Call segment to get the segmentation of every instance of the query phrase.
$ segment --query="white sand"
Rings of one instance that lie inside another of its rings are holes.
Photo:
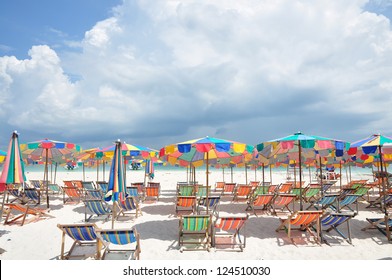
[[[351,220],[351,226],[353,245],[349,244],[333,231],[325,235],[331,245],[317,245],[311,239],[299,237],[299,235],[306,237],[305,233],[296,234],[297,245],[293,245],[284,231],[274,232],[280,223],[278,217],[269,215],[257,216],[251,215],[247,221],[246,230],[246,247],[243,252],[231,252],[212,249],[210,252],[204,251],[189,251],[181,253],[178,246],[178,229],[179,219],[174,214],[174,208],[176,181],[186,181],[186,172],[181,168],[177,171],[161,170],[156,171],[154,182],[161,182],[161,200],[156,203],[142,203],[143,216],[134,219],[115,221],[115,228],[136,227],[141,236],[142,260],[176,260],[191,259],[232,260],[236,259],[249,260],[365,260],[392,259],[392,244],[388,243],[385,236],[376,230],[360,231],[369,224],[364,220],[368,217],[382,217],[379,211],[365,209],[366,203],[361,203],[359,214]],[[22,226],[16,225],[0,225],[0,236],[1,260],[47,260],[58,259],[60,253],[61,237],[61,231],[57,228],[57,224],[76,223],[84,222],[84,203],[63,205],[62,195],[50,195],[50,214],[56,217],[26,224]],[[244,213],[246,206],[245,202],[237,203],[232,203],[228,197],[221,202],[220,213],[231,214]],[[57,182],[62,185],[62,180],[82,179],[82,173],[78,171],[60,172],[57,176]],[[127,182],[143,181],[144,171],[128,171]],[[212,170],[209,179],[211,186],[217,181],[222,181],[222,171]],[[91,221],[103,228],[111,228],[111,222],[95,216]],[[245,173],[237,170],[234,174],[234,181],[238,183],[245,183]],[[86,174],[85,181],[96,180],[96,170],[88,170]],[[274,172],[273,183],[285,181],[285,174]],[[31,172],[26,175],[28,179],[42,179],[42,173]],[[198,171],[197,178],[200,183],[205,183],[205,171]],[[254,170],[248,173],[248,181],[254,180]],[[225,180],[230,182],[230,174],[226,172]],[[66,248],[70,248],[71,240],[67,239]],[[42,202],[40,207],[44,208],[46,204]],[[261,180],[261,171],[257,175]],[[367,180],[371,177],[364,174]]]

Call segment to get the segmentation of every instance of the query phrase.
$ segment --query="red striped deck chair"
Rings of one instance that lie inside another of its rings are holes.
[[[222,196],[229,195],[229,196],[234,194],[235,188],[236,190],[236,186],[237,184],[235,183],[225,183],[221,194]]]
[[[98,237],[97,252],[97,259],[108,260],[139,260],[141,252],[140,241],[140,236],[136,229],[132,228],[133,229],[97,229],[96,232]]]
[[[79,188],[75,187],[63,187],[63,202],[64,204],[68,202],[68,201],[72,203],[78,203],[81,201],[83,194]]]
[[[140,214],[141,217],[142,213],[137,198],[132,196],[127,196],[124,200],[120,200],[116,202],[117,205],[119,209],[118,215],[117,213],[116,218],[117,220],[121,214],[122,215],[124,216],[128,214],[131,215],[135,215],[136,219]]]
[[[216,182],[215,185],[215,191],[218,192],[222,192],[225,184],[225,182]]]
[[[220,217],[216,220],[214,224],[213,241],[213,246],[217,249],[234,249],[238,248],[242,252],[246,245],[245,225],[248,218],[246,214],[245,216],[234,216]]]
[[[295,185],[291,182],[285,182],[287,183],[283,183],[279,186],[278,191],[278,193],[289,193],[294,186]]]
[[[83,188],[83,184],[82,180],[72,180],[72,182],[74,185],[76,187],[82,190]]]
[[[273,184],[275,185],[270,185],[268,189],[268,192],[271,193],[277,193],[279,188],[279,185],[277,185]]]
[[[35,221],[46,218],[55,218],[47,213],[49,212],[49,209],[32,208],[27,205],[15,204],[5,204],[5,209],[6,217],[4,223],[4,225],[8,225],[12,224],[21,219],[22,220],[19,226],[23,226],[26,221],[27,215],[28,216],[33,216],[33,217],[27,220],[29,223]]]
[[[176,215],[180,215],[180,213],[186,213],[187,215],[192,214],[194,214],[196,211],[196,196],[177,196],[177,200],[175,210]]]
[[[64,180],[63,183],[64,183],[64,187],[75,187],[74,183],[73,182],[73,181],[68,180]]]
[[[249,184],[250,185],[254,188],[253,189],[259,186],[260,185],[260,181],[250,181]]]
[[[272,206],[272,210],[273,214],[277,214],[277,209],[281,211],[281,212],[285,212],[285,208],[290,214],[292,211],[289,207],[290,203],[294,204],[295,198],[296,200],[296,195],[294,194],[277,194],[274,198],[271,204]]]
[[[273,194],[261,194],[259,195],[258,195],[249,199],[248,206],[246,209],[247,212],[249,210],[253,212],[256,217],[257,215],[258,210],[260,212],[265,213],[271,208],[271,204],[275,195]]]
[[[289,239],[295,244],[295,242],[291,235],[291,230],[307,231],[314,238],[315,242],[320,244],[320,240],[321,228],[320,221],[323,211],[298,211],[290,215],[286,218],[280,218],[281,224],[276,230],[277,232],[284,229],[287,234]],[[315,231],[313,228],[315,225]]]
[[[81,224],[58,224],[57,226],[62,232],[61,250],[60,257],[61,260],[68,259],[86,259],[91,257],[96,258],[97,252],[97,239],[96,230],[99,228],[93,223],[85,223]],[[68,252],[65,254],[65,246],[66,236],[70,237],[73,242]]]
[[[180,249],[180,253],[186,250],[205,250],[209,251],[211,246],[211,215],[184,215],[180,216],[179,227],[179,237],[178,241]]]
[[[240,199],[247,200],[252,192],[253,188],[251,185],[238,185],[235,191],[234,192],[233,200],[231,201],[239,201]]]

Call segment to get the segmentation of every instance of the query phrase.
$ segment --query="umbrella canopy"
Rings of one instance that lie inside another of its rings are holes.
[[[112,211],[114,212],[116,208],[114,204],[115,201],[122,200],[125,198],[126,183],[124,174],[124,164],[121,145],[121,141],[116,141],[115,148],[111,165],[110,170],[108,186],[108,190],[104,197],[105,201],[113,201],[113,206]],[[112,220],[112,229],[114,226],[114,221],[115,213],[114,213],[112,215],[113,219]]]
[[[22,184],[26,179],[24,172],[24,165],[21,154],[20,149],[17,132],[16,131],[12,134],[8,149],[8,155],[6,158],[0,178],[0,183],[5,184],[3,185],[10,184]],[[4,192],[3,202],[1,210],[0,219],[1,220],[3,214],[4,204],[6,195]]]
[[[150,148],[137,145],[128,144],[124,142],[125,143],[119,143],[121,144],[121,148],[122,156],[128,159],[149,159],[153,158],[157,156],[158,151]],[[98,152],[107,157],[112,158],[114,155],[116,149],[116,145],[112,145],[102,149]]]
[[[23,144],[21,146],[23,156],[29,159],[34,160],[45,160],[44,178],[44,182],[46,191],[47,203],[47,207],[49,208],[48,182],[48,164],[49,160],[59,163],[62,162],[66,162],[76,154],[81,151],[81,146],[71,143],[52,140],[45,139]]]
[[[7,153],[1,150],[0,151],[0,163],[2,163],[6,157]]]
[[[303,210],[302,201],[302,166],[305,164],[309,165],[314,163],[317,158],[321,164],[323,161],[331,163],[333,158],[336,161],[344,155],[344,151],[348,148],[349,143],[339,140],[318,136],[306,135],[299,132],[292,135],[264,142],[257,145],[258,156],[263,163],[274,164],[279,162],[282,163],[293,163],[299,167],[300,197],[300,210]]]

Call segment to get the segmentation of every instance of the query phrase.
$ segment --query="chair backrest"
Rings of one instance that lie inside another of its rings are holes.
[[[191,207],[195,205],[196,203],[196,197],[194,196],[178,196],[177,199],[177,206],[184,207]]]
[[[295,185],[291,182],[285,182],[287,183],[282,183],[279,187],[278,192],[281,193],[289,193],[294,186]]]
[[[255,188],[260,185],[260,181],[250,181],[249,184],[250,185],[254,188]]]
[[[30,182],[34,187],[34,188],[39,189],[41,188],[41,185],[40,180],[29,180]]]
[[[101,189],[103,193],[106,193],[108,189],[108,182],[104,181],[96,181],[97,186]]]
[[[137,209],[137,201],[135,201],[134,197],[130,196],[128,196],[123,200],[118,202],[119,207],[124,210],[129,211]]]
[[[148,182],[147,185],[147,187],[160,187],[160,183],[158,182]]]
[[[74,183],[72,182],[74,181],[67,180],[62,181],[64,182],[64,186],[67,187],[75,187]]]
[[[342,224],[350,219],[354,216],[353,214],[337,213],[330,213],[321,219],[321,224],[324,226],[332,226],[336,227]]]
[[[82,180],[72,180],[72,182],[74,185],[75,186],[80,189],[83,189],[83,185]]]
[[[146,196],[149,197],[155,197],[159,196],[159,188],[160,190],[159,186],[147,186],[145,190]]]
[[[98,215],[104,215],[112,212],[110,208],[105,202],[100,199],[88,199],[90,200],[85,200],[84,202],[87,208],[92,212]]]
[[[63,190],[69,197],[81,197],[81,194],[79,188],[75,187],[64,187]]]
[[[352,204],[357,202],[358,198],[362,196],[360,195],[353,194],[349,194],[345,196],[339,201],[340,208],[341,207]]]
[[[24,193],[29,199],[38,204],[40,203],[40,191],[38,189],[34,188],[26,188],[25,190],[24,188]]]
[[[307,198],[313,197],[314,196],[320,193],[321,189],[321,187],[311,187],[307,189],[304,196]]]
[[[237,196],[247,196],[251,193],[252,189],[252,186],[250,185],[238,185],[238,186],[235,192]]]
[[[210,197],[209,195],[208,200],[208,206],[210,207],[214,207],[219,204],[220,200],[220,196],[212,196]],[[200,205],[205,206],[207,206],[207,199],[208,198],[204,197],[199,201]]]
[[[199,186],[197,187],[196,196],[199,197],[203,197],[207,196],[207,191],[208,193],[209,194],[210,194],[211,188],[210,186]]]
[[[101,191],[96,189],[94,190],[86,190],[86,198],[93,199],[102,199],[103,195]]]
[[[261,195],[257,195],[253,201],[253,205],[256,206],[262,206],[270,204],[275,195],[271,194],[259,194]]]
[[[91,181],[81,181],[82,185],[85,190],[94,190],[96,189],[93,182]]]
[[[138,197],[139,193],[138,188],[133,186],[129,187],[127,187],[126,190],[127,194],[134,197]]]
[[[224,193],[234,193],[234,191],[236,187],[237,184],[235,183],[225,183],[223,190]]]
[[[131,183],[131,187],[136,187],[138,191],[138,193],[143,193],[144,189],[144,182],[133,182],[135,183]]]
[[[178,192],[180,196],[191,196],[195,195],[195,187],[192,185],[180,185],[178,188]]]
[[[291,203],[296,197],[296,195],[292,194],[280,194],[276,196],[273,202],[275,205],[284,206],[285,206]]]
[[[222,190],[224,188],[225,182],[216,182],[215,185],[215,190]]]
[[[99,228],[93,223],[86,223],[84,224],[59,224],[57,225],[60,230],[61,230],[75,241],[93,241],[97,239],[96,230]]]
[[[262,185],[258,186],[254,189],[253,194],[254,195],[265,194],[269,193],[269,186],[260,186]]]
[[[245,224],[245,223],[248,218],[248,216],[230,216],[228,217],[219,217],[215,223],[215,227],[226,231],[230,231],[234,230],[237,231],[241,229]]]
[[[209,231],[209,228],[211,224],[211,216],[209,215],[190,215],[188,216],[181,216],[180,219],[180,225],[182,230],[189,231]]]
[[[96,231],[98,236],[104,240],[104,241],[117,245],[124,245],[136,242],[139,242],[139,235],[136,229],[97,229]]]
[[[306,226],[314,222],[318,219],[320,219],[321,215],[322,215],[323,211],[297,211],[292,217],[290,221],[291,224],[296,226],[300,226],[302,225]]]

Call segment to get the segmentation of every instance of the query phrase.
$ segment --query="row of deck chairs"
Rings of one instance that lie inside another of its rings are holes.
[[[125,229],[104,229],[100,228],[94,223],[84,223],[80,224],[57,224],[62,233],[60,259],[85,259],[89,258],[98,259],[121,259],[136,260],[140,259],[141,250],[140,243],[140,236],[135,228]],[[69,250],[66,252],[65,248],[67,235],[72,240],[72,244]],[[81,250],[82,248],[90,247],[90,250]]]

